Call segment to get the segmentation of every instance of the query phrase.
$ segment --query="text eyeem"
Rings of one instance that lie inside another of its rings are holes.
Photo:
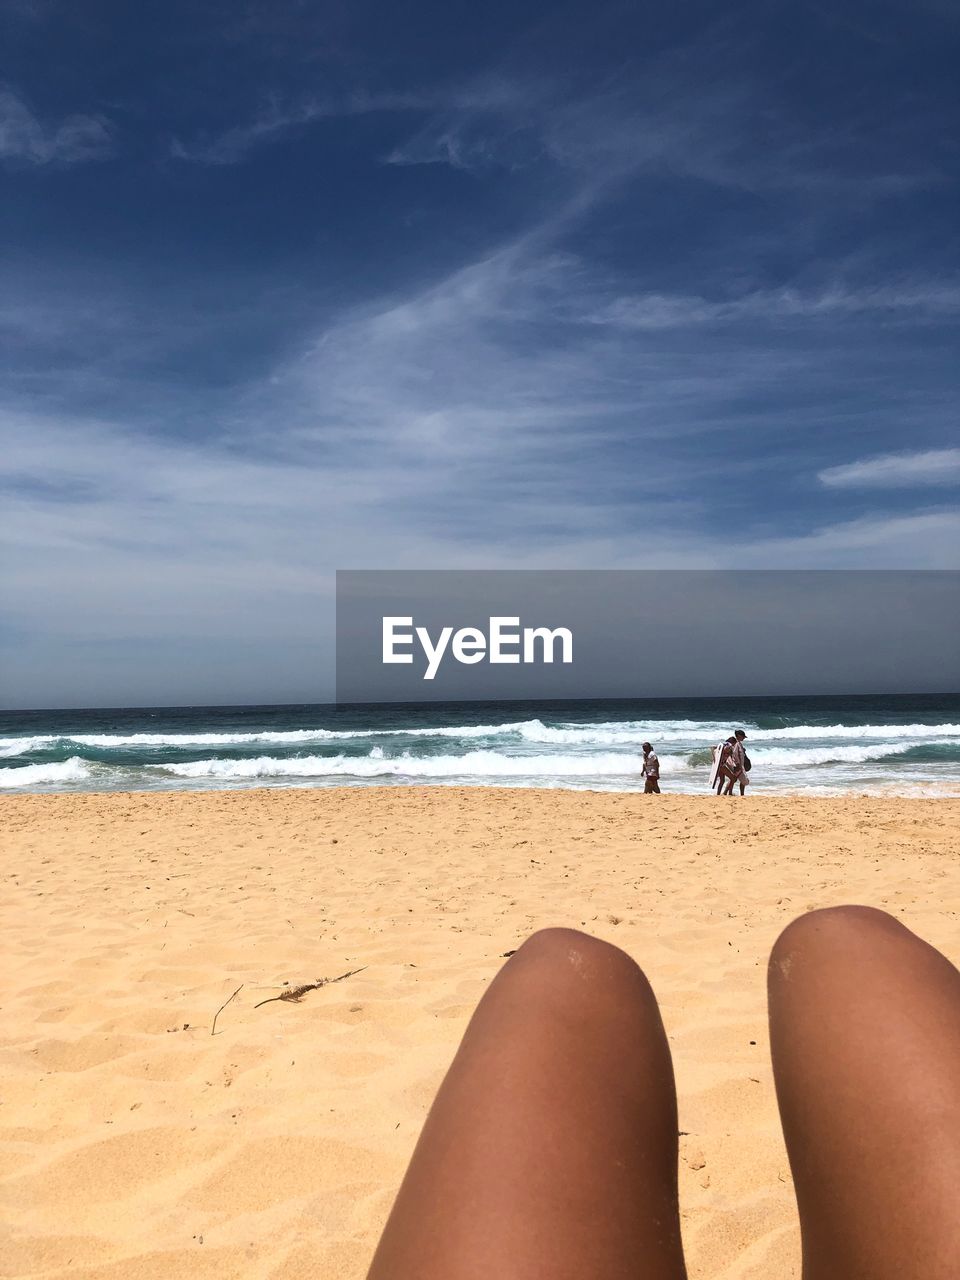
[[[475,627],[464,627],[456,630],[450,626],[442,627],[434,641],[426,627],[414,626],[411,616],[383,616],[382,621],[382,660],[384,664],[413,664],[413,650],[418,642],[426,661],[423,679],[433,681],[447,652],[458,662],[469,666],[485,661],[497,664],[573,663],[573,634],[568,628],[520,627],[520,617],[489,616],[487,632]],[[559,645],[559,659],[554,657]]]

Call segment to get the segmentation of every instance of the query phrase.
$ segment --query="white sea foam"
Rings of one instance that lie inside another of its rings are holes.
[[[381,729],[334,730],[322,728],[282,731],[263,730],[253,732],[96,734],[73,733],[43,737],[0,739],[0,753],[11,755],[21,754],[63,743],[100,749],[155,747],[189,748],[194,747],[224,747],[263,744],[298,746],[314,742],[360,739],[375,737],[425,736],[471,738],[489,737],[520,731],[521,722],[497,725],[420,727]]]
[[[155,733],[109,734],[69,733],[39,737],[0,739],[0,754],[19,755],[61,744],[105,750],[142,747],[186,749],[197,747],[240,747],[258,744],[293,747],[329,741],[346,741],[373,738],[430,737],[464,739],[515,737],[535,743],[601,745],[639,744],[650,736],[662,741],[685,741],[701,737],[708,741],[729,731],[729,725],[722,722],[685,720],[602,722],[595,724],[563,723],[557,726],[548,726],[538,719],[478,725],[397,727],[380,729],[330,729],[320,727],[296,730],[261,730],[244,732],[190,733],[161,732]]]
[[[0,769],[0,787],[17,787],[52,783],[59,784],[79,782],[89,779],[91,772],[89,765],[78,757],[73,757],[65,761],[10,767]]]
[[[0,758],[8,758],[26,754],[43,749],[55,743],[58,739],[53,736],[35,736],[26,737],[0,738]]]
[[[452,739],[513,738],[530,743],[568,747],[584,746],[637,747],[646,739],[663,744],[708,745],[731,731],[727,722],[680,720],[650,721],[611,721],[588,724],[568,722],[548,726],[538,719],[482,725],[394,727],[387,729],[329,729],[320,727],[296,730],[261,730],[248,732],[95,734],[81,733],[0,738],[0,757],[21,756],[60,745],[98,750],[149,748],[184,750],[207,747],[224,749],[259,745],[296,748],[314,743],[356,740],[435,737]],[[814,742],[910,739],[917,743],[960,737],[959,724],[800,725],[763,729],[742,721],[751,743],[810,740]]]
[[[634,724],[626,722],[621,724],[547,726],[537,719],[518,725],[518,734],[525,741],[540,744],[599,746],[639,746],[644,740],[656,738],[657,742],[674,741],[690,741],[700,736],[707,741],[725,731],[722,726],[711,726],[694,730],[660,724],[642,723]]]
[[[676,743],[692,743],[698,740],[708,745],[720,737],[726,737],[731,731],[730,723],[707,721],[639,721],[605,722],[592,724],[562,723],[556,726],[545,725],[539,720],[531,720],[519,726],[520,737],[528,741],[535,742],[576,745],[629,745],[638,746],[645,740]]]
[[[560,722],[560,727],[575,729],[586,727],[597,730],[627,730],[646,731],[655,726],[666,731],[713,732],[728,726],[728,721],[676,719],[658,720],[601,721],[587,724],[579,721]],[[526,723],[539,723],[539,720]]]
[[[895,740],[903,737],[917,742],[960,737],[960,724],[923,725],[919,724],[902,725],[823,726],[801,725],[768,729],[757,728],[748,722],[609,722],[601,724],[547,726],[537,719],[520,725],[520,735],[526,741],[575,745],[638,745],[647,738],[653,742],[694,743],[699,740],[706,746],[731,733],[731,725],[745,728],[750,742],[809,740],[817,741],[875,739]]]
[[[623,754],[594,755],[585,757],[557,755],[506,755],[493,751],[475,751],[456,756],[450,755],[417,757],[406,753],[399,756],[387,756],[378,748],[365,756],[311,756],[288,758],[266,756],[242,760],[216,759],[148,766],[178,777],[236,779],[259,777],[373,777],[380,776],[437,778],[446,777],[521,777],[525,778],[639,776],[639,758]],[[665,771],[684,762],[668,757],[660,762]]]
[[[126,735],[104,734],[70,734],[63,737],[62,741],[82,746],[103,749],[154,747],[188,748],[193,747],[226,747],[260,743],[287,744],[293,746],[304,743],[342,737],[353,737],[353,734],[316,729],[291,731],[268,731],[244,733],[212,733],[184,734],[142,733]]]
[[[640,755],[630,752],[531,754],[507,754],[493,750],[475,750],[456,755],[415,756],[409,753],[388,755],[378,746],[363,756],[349,756],[342,753],[332,756],[311,755],[292,757],[262,756],[244,759],[216,759],[151,765],[146,767],[179,778],[237,780],[254,778],[373,777],[435,778],[454,777],[511,778],[619,778],[640,776]],[[813,765],[864,763],[907,752],[913,748],[913,743],[878,743],[859,746],[843,745],[825,749],[776,747],[752,751],[755,769],[771,768],[781,770]],[[660,769],[665,776],[684,773],[700,777],[705,771],[704,764],[691,764],[684,755],[665,754],[660,756]]]
[[[752,762],[761,766],[794,767],[805,765],[827,765],[833,763],[863,763],[882,760],[890,756],[899,755],[915,749],[918,744],[914,741],[901,742],[873,742],[861,745],[835,745],[829,742],[813,747],[796,748],[782,747],[756,747],[746,743]],[[960,739],[948,740],[937,745],[960,745]]]
[[[960,737],[960,724],[943,723],[931,725],[918,724],[898,725],[891,724],[850,726],[838,725],[821,726],[801,725],[769,729],[750,729],[748,736],[751,740],[802,739],[826,740],[831,739],[884,739],[907,738],[923,740]]]

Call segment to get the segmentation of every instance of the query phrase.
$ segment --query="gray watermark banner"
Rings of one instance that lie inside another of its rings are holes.
[[[948,692],[960,690],[960,570],[738,571],[689,570],[407,571],[341,570],[336,574],[337,702],[659,697],[844,693]]]

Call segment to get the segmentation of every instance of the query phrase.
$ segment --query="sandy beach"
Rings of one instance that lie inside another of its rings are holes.
[[[680,1107],[680,1174],[684,1237],[693,1280],[788,1280],[799,1275],[798,1230],[769,1066],[764,991],[766,953],[781,927],[805,909],[854,900],[884,907],[960,961],[960,800],[748,797],[746,801],[553,791],[401,788],[25,796],[0,800],[3,831],[2,1216],[9,1225],[0,1274],[100,1280],[187,1277],[361,1280],[428,1106],[473,1008],[507,952],[538,926],[580,926],[627,949],[644,966],[660,999],[675,1062]],[[269,1000],[290,988],[361,970],[293,1001]]]

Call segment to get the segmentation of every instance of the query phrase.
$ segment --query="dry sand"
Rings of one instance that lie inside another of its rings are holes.
[[[959,800],[749,798],[745,801],[548,791],[399,788],[17,797],[0,802],[3,850],[2,1209],[12,1239],[0,1247],[2,1276],[360,1280],[430,1102],[476,1001],[510,949],[537,927],[561,923],[585,928],[624,947],[644,965],[661,1000],[676,1067],[680,1105],[682,1218],[692,1280],[788,1280],[799,1275],[796,1217],[769,1066],[764,1003],[765,956],[780,927],[804,909],[854,900],[885,907],[960,961]],[[256,1003],[285,989],[362,967],[361,973],[292,1002]]]

